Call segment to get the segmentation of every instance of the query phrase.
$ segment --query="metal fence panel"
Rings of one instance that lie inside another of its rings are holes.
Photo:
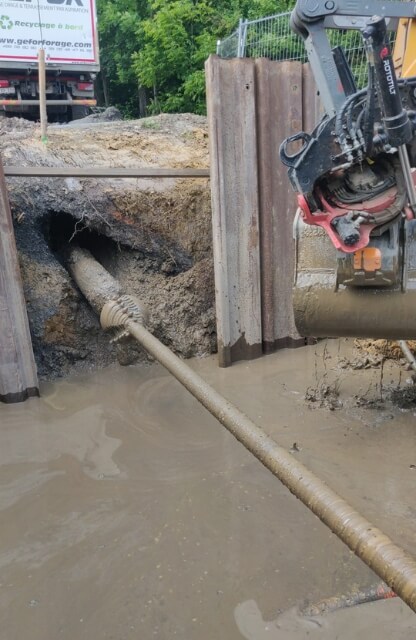
[[[251,21],[241,20],[238,28],[231,36],[217,43],[217,53],[221,58],[244,57],[265,57],[271,60],[282,61],[286,60],[303,62],[307,61],[303,40],[290,29],[290,12],[286,12]],[[364,87],[367,83],[367,65],[361,36],[358,31],[335,30],[331,29],[327,33],[332,46],[342,46],[352,70],[358,88]],[[395,35],[391,34],[391,43],[393,44]]]

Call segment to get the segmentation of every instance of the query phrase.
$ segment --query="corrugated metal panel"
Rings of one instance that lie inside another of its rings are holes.
[[[279,148],[282,141],[287,137],[302,130],[302,64],[298,62],[276,62],[259,58],[256,62],[257,80],[257,112],[261,248],[262,288],[263,349],[267,353],[280,347],[304,344],[295,327],[292,306],[292,291],[294,262],[293,220],[297,205],[295,195],[288,179],[286,169],[279,160]]]
[[[285,138],[302,130],[311,131],[319,118],[321,109],[313,78],[308,66],[298,62],[277,62],[264,59],[243,59],[223,60],[213,55],[206,64],[213,220],[213,234],[219,362],[223,367],[238,359],[248,359],[283,347],[303,345],[305,341],[297,332],[294,322],[292,306],[292,291],[295,261],[295,250],[293,236],[293,221],[297,205],[296,198],[279,157],[279,146]]]
[[[262,351],[260,280],[259,222],[255,99],[255,61],[250,59],[223,60],[212,55],[206,63],[208,116],[210,136],[210,152],[213,230],[213,244],[215,271],[217,327],[219,360],[220,366],[228,366],[232,361],[260,356]]]
[[[38,395],[38,383],[36,367],[33,354],[25,302],[23,292],[10,208],[2,163],[0,158],[0,401],[7,402],[20,402],[31,396]]]

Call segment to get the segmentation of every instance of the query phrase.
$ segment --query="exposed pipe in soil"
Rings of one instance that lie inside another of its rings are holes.
[[[120,289],[118,283],[94,259],[88,251],[74,248],[70,251],[69,268],[80,289],[96,310],[105,301],[101,314],[102,327],[118,326],[125,329],[189,391],[224,426],[267,468],[387,584],[416,613],[416,560],[397,545],[387,536],[359,513],[245,415],[209,385],[184,362],[175,355],[146,329],[141,322],[143,311],[130,296],[113,295],[111,291]]]
[[[69,250],[67,265],[70,273],[76,282],[79,288],[98,315],[107,301],[119,298],[122,292],[120,284],[116,281],[100,263],[96,261],[88,250],[75,246]]]
[[[415,372],[416,370],[416,360],[411,351],[409,347],[407,342],[404,340],[399,340],[398,343],[405,357],[410,365]]]

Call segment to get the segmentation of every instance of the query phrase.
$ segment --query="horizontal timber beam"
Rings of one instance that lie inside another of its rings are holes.
[[[208,168],[199,169],[189,168],[143,168],[133,167],[129,168],[121,167],[82,167],[84,168],[67,166],[63,167],[48,167],[44,166],[32,167],[4,166],[4,173],[6,177],[54,177],[103,178],[209,178],[210,172]]]

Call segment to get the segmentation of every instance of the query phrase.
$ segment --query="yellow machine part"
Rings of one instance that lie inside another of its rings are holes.
[[[407,77],[416,76],[416,19],[401,19],[398,26],[393,53],[393,58],[394,66],[397,77]]]

